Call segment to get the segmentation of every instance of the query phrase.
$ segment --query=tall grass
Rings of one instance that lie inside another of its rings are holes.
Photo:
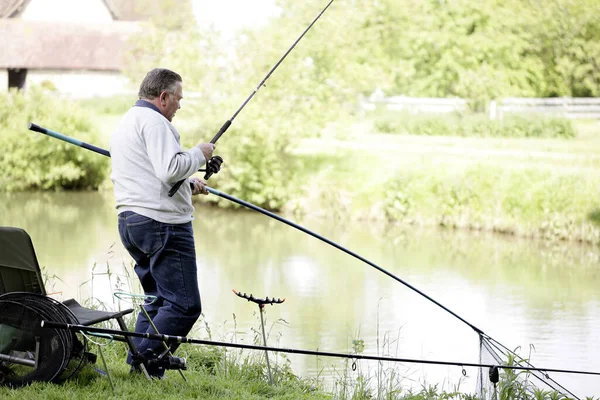
[[[510,169],[499,166],[481,166],[475,165],[459,170],[440,168],[401,171],[387,182],[383,205],[383,210],[388,220],[409,223],[427,223],[446,227],[493,231],[552,240],[574,240],[593,243],[600,242],[600,230],[590,217],[597,208],[600,188],[597,184],[600,174],[583,175],[573,171],[557,170],[542,170],[534,168]]]
[[[482,137],[543,138],[562,138],[567,139],[576,137],[576,131],[570,120],[561,117],[529,115],[524,114],[508,115],[502,120],[492,120],[485,114],[456,113],[443,115],[422,113],[416,114],[405,112],[395,112],[380,110],[370,116],[377,131],[383,133],[437,136]]]

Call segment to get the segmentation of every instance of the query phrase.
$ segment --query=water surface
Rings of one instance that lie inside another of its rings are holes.
[[[352,351],[352,340],[364,340],[364,354],[386,354],[399,357],[478,363],[478,336],[467,325],[413,291],[371,267],[299,231],[254,212],[225,212],[198,204],[194,223],[204,318],[215,340],[234,340],[251,344],[259,327],[258,307],[235,296],[231,290],[287,299],[282,305],[266,307],[267,326],[270,331],[269,345],[338,352]],[[390,228],[377,223],[316,220],[294,221],[354,251],[417,288],[509,348],[520,347],[522,356],[530,355],[534,365],[552,368],[600,371],[600,310],[598,249],[571,244],[544,245],[531,241],[499,236],[410,228]],[[112,195],[95,193],[22,193],[0,196],[0,225],[23,227],[31,235],[40,263],[48,278],[47,289],[60,299],[75,297],[82,301],[91,298],[117,308],[112,292],[117,289],[138,291],[131,276],[131,260],[119,242]],[[461,391],[474,391],[477,369],[466,368],[467,378],[463,377],[461,367],[424,366],[406,363],[398,365],[405,387],[419,387],[423,380],[449,390],[460,384]],[[289,354],[293,369],[298,375],[322,378],[329,385],[343,376],[344,361]],[[550,376],[579,396],[600,396],[600,378],[554,373]],[[357,367],[365,373],[376,371],[377,364],[360,361]],[[193,337],[207,337],[204,322]]]

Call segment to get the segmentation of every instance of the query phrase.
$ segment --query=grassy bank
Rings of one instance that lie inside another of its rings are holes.
[[[595,243],[600,242],[600,231],[597,224],[600,199],[600,125],[594,122],[577,124],[578,136],[571,140],[557,139],[503,138],[405,135],[370,133],[366,127],[346,140],[337,137],[305,140],[295,153],[304,160],[303,185],[299,195],[285,208],[287,212],[305,214],[321,214],[328,217],[350,219],[378,219],[398,223],[428,225],[494,231],[523,236],[540,237],[545,239],[574,240]]]
[[[234,352],[228,352],[213,348],[200,348],[189,346],[184,351],[188,356],[188,370],[184,372],[186,381],[175,371],[168,371],[163,380],[148,381],[143,375],[129,373],[129,366],[124,363],[125,354],[121,345],[107,347],[104,351],[114,389],[112,391],[109,379],[90,366],[86,366],[77,376],[60,385],[38,382],[27,387],[16,389],[0,388],[0,397],[4,399],[63,399],[70,398],[95,400],[100,398],[105,399],[225,399],[261,399],[265,398],[280,399],[326,399],[332,397],[319,390],[307,381],[303,381],[282,370],[277,376],[279,380],[277,385],[270,385],[264,377],[264,365],[249,357],[243,358]],[[99,355],[96,367],[104,369]],[[98,353],[97,348],[93,346],[92,351]]]

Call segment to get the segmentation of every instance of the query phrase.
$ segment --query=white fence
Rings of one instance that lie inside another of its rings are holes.
[[[541,113],[555,115],[573,119],[600,119],[600,98],[576,98],[563,97],[559,98],[506,98],[497,103],[491,102],[489,109],[491,118],[494,112],[493,110],[496,106],[496,114],[499,119],[502,119],[503,115],[509,113]]]
[[[413,113],[425,112],[426,113],[445,113],[459,111],[463,111],[467,109],[467,100],[459,98],[429,98],[398,96],[392,97],[372,96],[363,103],[364,110],[373,110],[379,106],[382,106],[389,110],[407,111]]]
[[[563,97],[559,98],[507,98],[491,101],[488,107],[488,113],[491,119],[502,119],[506,114],[515,113],[527,114],[538,113],[553,115],[573,119],[600,119],[600,98],[578,98]],[[412,113],[444,113],[466,111],[468,107],[468,100],[460,98],[423,98],[400,96],[386,97],[374,95],[362,102],[363,110],[373,110],[380,106],[388,110],[406,111]]]

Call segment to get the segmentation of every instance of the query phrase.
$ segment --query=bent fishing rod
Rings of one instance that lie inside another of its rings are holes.
[[[211,139],[210,143],[216,144],[219,139],[227,130],[237,116],[265,83],[271,75],[295,47],[298,43],[311,28],[322,15],[327,10],[334,0],[330,0],[329,2],[314,19],[279,60],[271,69],[264,78],[242,104],[232,117],[223,124],[215,136]],[[207,163],[204,179],[208,180],[213,173],[217,173],[220,169],[221,164],[224,160],[219,156],[213,156]],[[175,194],[181,185],[186,180],[182,180],[173,185],[168,194],[170,198]]]
[[[532,371],[547,373],[563,373],[600,376],[600,372],[550,368],[532,367],[516,365],[499,365],[479,363],[443,361],[368,355],[318,351],[290,348],[285,348],[225,342],[190,338],[186,337],[154,333],[117,330],[51,321],[41,320],[41,327],[49,329],[64,329],[74,332],[79,332],[112,336],[125,336],[165,342],[172,344],[179,344],[183,343],[256,350],[297,354],[342,358],[358,360],[384,361],[440,365],[466,367],[478,367],[497,368],[509,370]]]
[[[247,208],[258,212],[303,232],[318,239],[372,267],[417,293],[447,312],[473,329],[480,337],[488,340],[516,357],[518,363],[524,363],[534,368],[528,360],[524,359],[504,345],[494,339],[447,307],[407,282],[365,258],[350,250],[300,225],[286,219],[272,212],[266,210],[255,205],[210,187],[206,186],[207,191],[212,194],[223,198]],[[59,133],[30,122],[29,129],[84,148],[102,155],[110,157],[110,153],[106,150]],[[569,391],[553,381],[555,384],[560,386],[564,391]]]
[[[455,317],[470,327],[478,333],[487,337],[484,332],[451,310],[412,285],[374,263],[354,252],[302,226],[255,205],[210,187],[206,186],[207,191],[212,194],[223,198],[286,224],[320,240],[338,249],[367,264],[402,284],[429,300]],[[29,123],[29,129],[59,139],[105,156],[110,157],[109,151],[73,138],[49,129],[40,126],[34,123]]]

